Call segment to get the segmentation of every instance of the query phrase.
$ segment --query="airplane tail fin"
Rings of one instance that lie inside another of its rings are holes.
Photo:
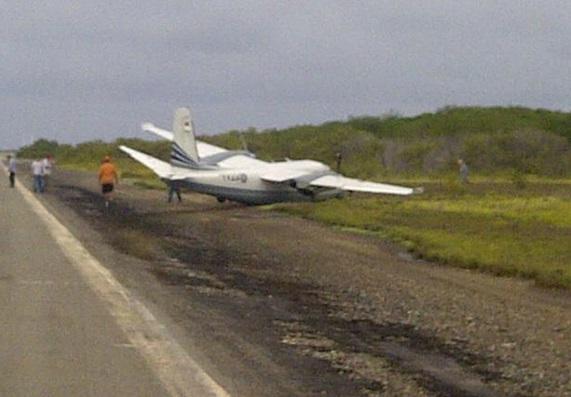
[[[193,125],[189,108],[180,108],[175,111],[173,126],[173,140],[171,152],[171,165],[181,167],[195,169],[199,168],[200,158],[199,160],[198,152],[193,129]]]

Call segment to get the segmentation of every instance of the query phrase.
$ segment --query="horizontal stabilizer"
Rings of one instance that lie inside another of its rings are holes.
[[[120,146],[119,149],[134,159],[138,161],[150,169],[161,178],[166,179],[170,179],[172,172],[171,165],[167,163],[156,158],[141,152],[135,150],[125,146]]]
[[[198,151],[200,157],[203,158],[216,154],[224,152],[228,151],[227,150],[207,143],[199,141],[196,141],[196,143]]]
[[[200,141],[196,141],[197,148],[199,157],[204,158],[209,156],[227,151],[226,149],[222,148]],[[149,132],[169,141],[174,141],[174,134],[171,132],[160,128],[149,122],[147,122],[140,125],[143,131]]]
[[[157,127],[152,124],[153,123],[143,123],[141,126],[142,130],[148,132],[152,133],[169,141],[173,141],[174,139],[174,134],[171,132]]]
[[[363,192],[384,194],[405,195],[410,195],[415,193],[414,189],[400,186],[365,181],[344,177],[340,175],[327,175],[318,178],[310,182],[311,186],[331,188],[341,189],[346,191]]]

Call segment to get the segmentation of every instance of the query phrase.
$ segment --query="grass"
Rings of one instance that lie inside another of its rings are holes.
[[[473,183],[467,187],[458,185],[454,174],[438,179],[427,177],[392,178],[386,182],[415,186],[424,185],[427,193],[410,198],[381,197],[377,198],[356,195],[342,200],[332,200],[320,203],[286,204],[271,207],[276,209],[352,230],[376,234],[381,238],[392,240],[419,257],[440,263],[485,271],[500,275],[509,275],[535,279],[540,285],[571,288],[571,179],[545,179],[527,176],[523,185],[508,175],[491,177],[481,176],[472,178]],[[129,159],[120,157],[115,160],[122,179],[144,189],[164,189],[164,184],[148,169]],[[99,163],[83,162],[59,164],[63,168],[97,171]],[[137,244],[138,237],[122,242],[139,256],[147,256],[144,247]]]
[[[485,271],[500,275],[513,275],[532,279],[545,286],[571,288],[571,200],[568,183],[564,181],[546,182],[528,182],[525,188],[514,188],[513,184],[503,182],[489,183],[483,181],[466,187],[455,186],[447,184],[429,183],[425,194],[409,198],[384,197],[380,198],[355,197],[318,203],[286,204],[272,207],[279,210],[340,227],[372,233],[396,242],[420,258],[446,264]]]

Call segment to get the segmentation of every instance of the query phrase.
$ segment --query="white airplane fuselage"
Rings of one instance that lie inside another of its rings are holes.
[[[288,170],[297,169],[311,175],[325,175],[331,173],[330,167],[316,161],[308,160],[269,163],[263,166],[238,168],[219,166],[212,169],[196,171],[177,167],[173,167],[173,175],[181,186],[193,191],[210,195],[217,197],[221,201],[228,200],[257,205],[291,201],[306,201],[323,199],[342,195],[342,191],[335,189],[317,189],[313,187],[305,186],[301,183],[289,184],[268,183],[260,178],[260,174],[286,166]]]

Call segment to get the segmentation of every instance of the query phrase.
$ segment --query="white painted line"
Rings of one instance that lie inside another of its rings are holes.
[[[141,353],[150,367],[157,375],[168,392],[174,397],[231,397],[228,393],[209,376],[188,354],[144,305],[130,294],[96,258],[92,256],[64,225],[59,222],[43,205],[35,196],[17,181],[16,187],[37,215],[42,220],[62,251],[88,284],[107,305],[108,309],[133,346]],[[6,172],[6,167],[0,167]]]
[[[30,285],[51,286],[55,284],[54,281],[50,280],[20,280],[19,279],[18,284],[25,285]]]

